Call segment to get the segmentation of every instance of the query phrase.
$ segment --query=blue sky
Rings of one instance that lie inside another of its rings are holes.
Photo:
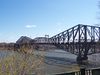
[[[99,22],[97,18],[98,18],[99,13],[98,4],[98,0],[0,0],[0,42],[14,42],[21,36],[28,36],[32,38],[38,37],[41,36],[45,36],[43,35],[47,34],[51,36],[52,36],[69,28],[78,24],[88,24],[93,25],[98,23]]]

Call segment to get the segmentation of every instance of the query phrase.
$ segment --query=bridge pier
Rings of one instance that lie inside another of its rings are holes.
[[[88,57],[86,56],[87,57],[82,57],[80,54],[79,57],[78,55],[76,59],[78,64],[84,65],[88,64]]]

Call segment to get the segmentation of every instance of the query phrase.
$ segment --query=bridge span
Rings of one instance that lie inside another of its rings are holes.
[[[100,52],[100,27],[96,26],[87,25],[79,24],[75,26],[60,33],[50,38],[48,38],[48,42],[41,43],[40,41],[40,43],[38,42],[39,43],[32,42],[29,44],[28,45],[32,46],[36,46],[36,47],[40,45],[54,45],[58,48],[62,49],[73,54],[77,55],[77,59],[78,63],[81,63],[88,60],[88,55]],[[21,44],[16,44],[14,45],[14,49],[19,49],[22,45],[23,47],[23,43]],[[26,43],[25,47],[27,45]]]
[[[88,59],[87,55],[96,53],[100,52],[100,27],[96,26],[86,25],[79,24],[75,26],[56,35],[52,37],[49,39],[49,43],[51,43],[58,47],[59,48],[63,49],[73,54],[77,55],[77,60],[80,64],[81,63],[86,60]]]

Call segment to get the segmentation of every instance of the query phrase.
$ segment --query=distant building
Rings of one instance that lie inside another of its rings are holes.
[[[35,42],[38,43],[48,43],[49,41],[49,35],[45,35],[45,37],[38,37],[34,38]]]
[[[32,49],[33,46],[31,45],[31,41],[34,40],[29,37],[25,36],[21,36],[16,42],[14,46],[14,50],[16,50],[20,51],[20,50],[24,52],[26,52],[26,50],[28,50]]]
[[[32,39],[26,36],[21,36],[16,42],[16,44],[19,44],[30,43],[30,42]]]

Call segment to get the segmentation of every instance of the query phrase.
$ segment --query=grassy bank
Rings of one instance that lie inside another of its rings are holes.
[[[38,69],[41,65],[42,63],[43,65],[43,59],[44,61],[43,56],[38,56],[30,53],[30,55],[28,52],[28,54],[16,52],[12,53],[14,54],[9,55],[4,58],[1,58],[0,61],[0,75],[24,75],[33,73],[37,73],[37,67]]]

